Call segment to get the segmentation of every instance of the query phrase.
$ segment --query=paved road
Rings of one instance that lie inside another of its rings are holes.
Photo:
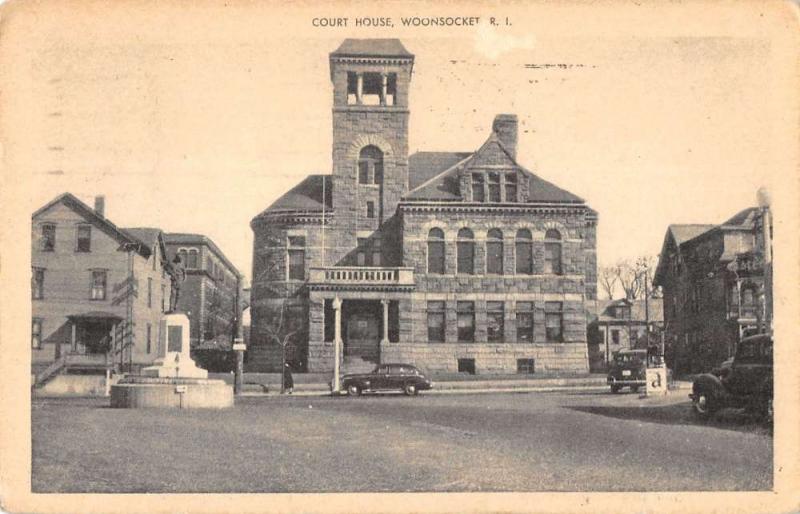
[[[321,492],[344,491],[565,491],[752,490],[772,488],[772,437],[768,430],[738,412],[723,412],[720,418],[707,424],[694,422],[683,399],[641,400],[635,394],[579,393],[398,396],[350,398],[242,398],[233,410],[214,412],[192,411],[118,410],[103,407],[108,400],[36,400],[33,410],[33,484],[35,492]]]

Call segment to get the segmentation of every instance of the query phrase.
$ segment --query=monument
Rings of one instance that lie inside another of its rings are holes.
[[[158,357],[151,366],[144,368],[140,375],[128,375],[117,383],[111,386],[111,408],[139,408],[154,407],[177,408],[224,408],[233,406],[233,388],[222,380],[209,380],[207,371],[196,366],[190,355],[190,321],[185,313],[175,311],[177,304],[179,287],[176,283],[180,278],[180,260],[177,256],[174,262],[179,270],[171,273],[173,284],[173,292],[170,298],[170,311],[161,318],[157,351]]]

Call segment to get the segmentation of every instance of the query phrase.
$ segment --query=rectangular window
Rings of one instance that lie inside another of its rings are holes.
[[[617,345],[621,344],[620,343],[620,331],[617,329],[613,329],[612,328],[611,333],[612,344]]]
[[[563,342],[562,323],[562,302],[545,302],[545,318],[546,338],[547,342]]]
[[[40,349],[42,342],[42,320],[38,318],[33,318],[32,322],[31,343],[33,349]]]
[[[527,240],[515,242],[516,264],[516,274],[533,274],[533,249],[532,242]]]
[[[503,274],[503,244],[502,240],[492,240],[486,242],[487,257],[487,273],[501,275]]]
[[[372,257],[372,266],[381,266],[381,253],[379,252],[373,252]]]
[[[91,300],[106,300],[107,280],[107,272],[104,270],[93,270],[92,274]]]
[[[445,274],[445,245],[444,241],[438,240],[429,240],[428,245],[428,273],[433,274]]]
[[[474,302],[460,301],[457,304],[457,318],[458,340],[460,342],[474,342],[475,326],[475,321]]]
[[[186,267],[189,268],[194,269],[198,268],[198,251],[194,249],[188,252],[187,256],[187,260]],[[210,264],[214,263],[209,260]]]
[[[289,280],[305,280],[305,236],[291,236],[288,238],[289,246],[288,254],[289,266]]]
[[[152,301],[153,279],[149,277],[148,276],[147,283],[147,306],[148,308],[152,308]]]
[[[460,274],[474,274],[474,243],[470,241],[460,242],[457,242],[457,272]]]
[[[501,198],[500,175],[497,173],[488,173],[488,202],[500,202]]]
[[[534,374],[535,370],[535,360],[532,358],[527,358],[523,359],[517,359],[517,374]]]
[[[79,225],[76,230],[76,252],[91,252],[91,225]]]
[[[44,278],[45,270],[42,268],[32,268],[32,299],[39,300],[44,298]]]
[[[41,226],[41,239],[40,241],[41,245],[40,247],[41,251],[50,252],[54,251],[55,245],[55,233],[56,229],[55,225],[51,224],[46,224]]]
[[[545,273],[554,274],[561,274],[562,269],[561,264],[561,243],[545,243]]]
[[[445,318],[445,302],[441,301],[429,301],[427,304],[427,316],[428,338],[428,342],[445,342],[445,329],[446,325]]]
[[[505,174],[505,202],[517,202],[517,176],[515,173]]]
[[[152,350],[152,325],[149,323],[147,323],[146,330],[146,354],[150,354]]]
[[[533,343],[534,339],[534,323],[533,302],[517,302],[516,305],[517,341],[520,343]]]
[[[375,216],[375,205],[373,201],[367,201],[366,206],[366,217],[369,218],[374,218]]]
[[[485,202],[484,183],[483,175],[479,173],[472,173],[472,202]]]
[[[487,334],[488,342],[499,343],[504,341],[504,306],[503,302],[487,302]]]
[[[476,374],[475,363],[475,359],[469,358],[460,358],[457,360],[458,372],[461,373],[467,373],[472,375]]]

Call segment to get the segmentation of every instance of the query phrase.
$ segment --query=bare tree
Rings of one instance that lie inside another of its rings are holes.
[[[646,290],[650,296],[655,289],[653,286],[653,278],[656,261],[655,257],[651,256],[640,256],[634,259],[625,259],[621,260],[613,267],[616,273],[616,277],[627,299],[634,300],[642,297]]]
[[[599,270],[599,280],[601,288],[610,300],[614,298],[614,294],[618,280],[619,271],[616,265],[610,266],[601,266]]]
[[[292,330],[286,320],[286,302],[283,298],[277,305],[272,305],[268,312],[268,320],[264,327],[265,333],[270,341],[280,346],[281,350],[281,374],[285,373],[287,348],[291,343],[291,339],[297,332],[297,330]],[[281,379],[281,393],[285,393],[284,381],[285,380]]]

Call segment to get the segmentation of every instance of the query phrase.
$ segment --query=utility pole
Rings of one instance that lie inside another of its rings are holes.
[[[763,243],[764,269],[764,332],[768,332],[772,329],[773,311],[772,256],[771,239],[771,225],[770,198],[766,189],[762,187],[758,191],[757,196],[758,202],[761,212],[761,236]]]
[[[237,276],[235,298],[234,296],[232,333],[233,349],[236,355],[236,363],[234,381],[234,395],[241,395],[243,379],[243,358],[246,347],[241,336],[241,306],[240,301],[241,277]]]

